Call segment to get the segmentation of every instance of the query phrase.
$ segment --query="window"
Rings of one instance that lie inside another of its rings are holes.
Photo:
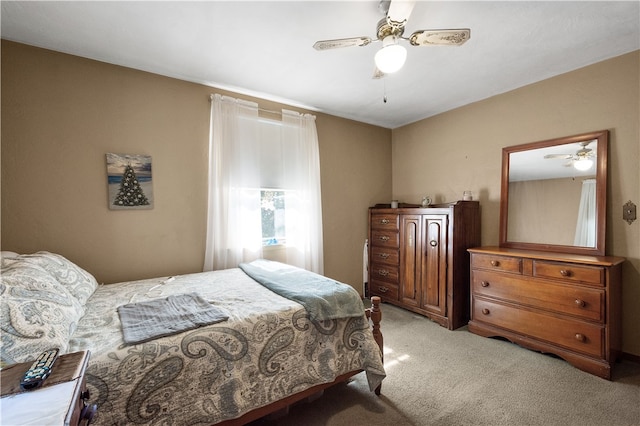
[[[260,117],[255,103],[213,94],[212,98],[209,166],[209,209],[204,270],[232,268],[242,262],[246,262],[278,252],[283,262],[319,273],[323,273],[322,214],[320,192],[319,154],[315,118],[311,115],[282,110],[282,120],[268,120]]]
[[[261,195],[261,212],[262,246],[286,245],[286,227],[285,222],[286,216],[285,191],[281,190],[276,190],[262,189],[260,193]]]

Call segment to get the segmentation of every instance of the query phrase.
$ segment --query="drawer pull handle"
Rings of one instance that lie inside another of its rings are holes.
[[[487,287],[489,286],[489,282],[483,281],[481,283],[482,288],[483,287]]]
[[[485,308],[482,309],[482,314],[487,315],[489,315],[490,311],[489,309]]]
[[[380,222],[382,224],[389,224],[390,220],[389,222],[389,219],[381,219]]]
[[[489,263],[493,266],[496,267],[500,266],[500,262],[496,260],[493,260]]]
[[[577,300],[576,298],[575,303],[578,307],[585,307],[586,305],[585,301],[578,299]]]
[[[390,273],[387,270],[382,269],[377,271],[379,275],[387,277],[386,276]]]
[[[580,342],[585,342],[586,340],[586,336],[580,333],[576,333],[575,335],[575,339]]]
[[[572,275],[571,271],[562,269],[561,271],[560,269],[560,274],[564,277],[570,277]]]
[[[378,289],[379,292],[384,293],[388,292],[389,290],[389,288],[383,286],[379,286]]]
[[[380,253],[379,256],[380,258],[385,259],[389,258],[389,254],[387,253]]]
[[[389,240],[390,238],[390,237],[383,235],[379,237],[380,240],[385,242]]]
[[[431,240],[429,243],[432,247],[436,247],[438,244],[439,243],[435,240]]]

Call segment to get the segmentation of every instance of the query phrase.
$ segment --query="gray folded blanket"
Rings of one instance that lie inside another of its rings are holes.
[[[165,298],[123,305],[117,308],[121,320],[124,339],[127,344],[139,344],[156,338],[174,334],[227,320],[228,316],[223,310],[210,304],[196,293],[169,296]]]

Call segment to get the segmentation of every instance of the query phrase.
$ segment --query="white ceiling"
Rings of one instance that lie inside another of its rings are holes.
[[[403,69],[382,79],[372,79],[374,67],[373,58],[381,43],[318,52],[311,47],[316,40],[362,36],[375,38],[376,24],[383,16],[378,10],[378,1],[300,1],[100,2],[2,1],[1,21],[2,38],[221,88],[389,128],[397,127],[640,48],[640,2],[494,1],[418,1],[406,26],[405,37],[419,29],[471,28],[471,39],[461,46],[414,47],[407,43],[408,59]]]

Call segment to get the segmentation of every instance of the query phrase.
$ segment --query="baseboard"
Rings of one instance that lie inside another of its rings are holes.
[[[634,362],[640,364],[640,356],[624,352],[622,352],[621,358],[628,361]]]

